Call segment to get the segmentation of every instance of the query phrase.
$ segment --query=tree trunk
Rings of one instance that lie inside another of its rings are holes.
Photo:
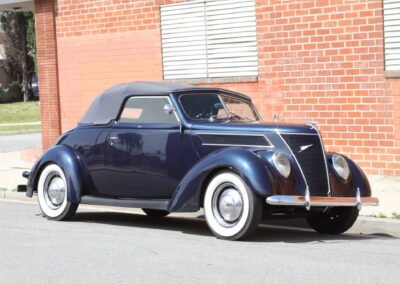
[[[29,101],[30,97],[29,93],[28,80],[28,73],[26,61],[27,60],[23,60],[22,63],[22,86],[23,98],[24,102],[25,102]],[[26,59],[26,56],[25,57]]]

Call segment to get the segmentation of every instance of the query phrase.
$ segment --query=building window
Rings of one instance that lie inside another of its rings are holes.
[[[385,53],[385,70],[390,71],[400,71],[400,0],[383,0],[384,16],[384,31]]]
[[[189,2],[180,4],[166,5],[161,6],[161,20],[162,42],[163,65],[164,79],[216,78],[220,77],[253,76],[258,76],[258,64],[256,34],[255,0],[203,0]]]

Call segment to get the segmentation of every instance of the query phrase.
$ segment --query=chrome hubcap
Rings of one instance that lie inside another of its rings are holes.
[[[212,203],[214,216],[217,221],[221,225],[225,227],[231,227],[235,225],[239,220],[242,214],[243,208],[243,201],[242,197],[240,193],[233,184],[227,183],[219,186],[215,192]]]
[[[65,198],[66,190],[65,182],[64,181],[57,173],[52,173],[54,174],[49,175],[45,184],[45,199],[48,206],[54,209],[60,207],[63,202]]]
[[[222,193],[220,198],[219,201],[219,207],[221,215],[223,219],[229,222],[231,222],[237,220],[240,216],[242,209],[243,205],[242,202],[241,197],[238,191],[234,189],[227,189]]]

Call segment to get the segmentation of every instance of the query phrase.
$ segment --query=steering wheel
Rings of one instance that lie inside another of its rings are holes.
[[[194,119],[198,119],[209,118],[212,114],[213,116],[213,108],[212,106],[205,109],[205,110],[201,112],[194,116]]]

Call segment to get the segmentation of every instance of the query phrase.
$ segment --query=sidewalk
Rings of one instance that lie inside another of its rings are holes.
[[[15,190],[18,184],[26,184],[26,179],[21,176],[22,172],[26,170],[30,170],[33,164],[33,163],[28,162],[21,160],[21,151],[15,152],[0,152],[0,189]]]
[[[380,201],[379,206],[364,206],[359,214],[365,216],[392,217],[393,212],[394,213],[400,214],[400,177],[372,176],[368,176],[372,187],[373,196],[378,197]],[[16,152],[10,152],[0,153],[0,189],[15,190],[18,184],[26,184],[26,180],[21,175],[24,170],[30,170],[34,162],[26,162],[21,159],[21,154],[22,152],[18,151]],[[24,152],[26,158],[27,152]],[[31,156],[30,160],[34,160]]]

